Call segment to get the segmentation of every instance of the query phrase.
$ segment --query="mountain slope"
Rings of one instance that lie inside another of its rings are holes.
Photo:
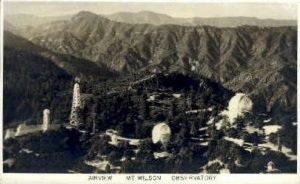
[[[53,120],[62,121],[68,120],[69,108],[71,104],[71,82],[73,77],[80,77],[83,79],[109,77],[115,74],[106,69],[106,66],[97,65],[93,62],[71,56],[60,54],[56,54],[46,49],[36,45],[23,38],[6,31],[4,33],[4,80],[3,78],[4,84],[4,127],[14,126],[14,122],[18,124],[18,121],[30,120],[30,123],[36,123],[40,124],[43,109],[48,108],[50,109]]]
[[[95,77],[100,78],[105,77],[110,77],[115,75],[113,71],[109,70],[106,66],[100,63],[96,64],[88,60],[71,56],[67,54],[58,54],[47,49],[43,47],[37,45],[21,37],[7,31],[4,31],[4,48],[11,48],[18,51],[23,51],[35,54],[50,60],[59,67],[64,70],[70,75],[84,78],[89,77]]]
[[[161,72],[166,71],[176,71],[197,73],[214,80],[233,90],[248,93],[265,109],[275,114],[282,112],[295,118],[296,110],[296,72],[297,34],[296,27],[270,27],[264,28],[249,26],[245,26],[234,28],[220,28],[205,26],[195,26],[165,25],[155,26],[147,24],[139,24],[135,25],[111,21],[101,16],[88,12],[80,12],[72,17],[69,21],[54,22],[49,25],[40,27],[35,29],[35,34],[28,37],[34,43],[59,53],[72,55],[76,57],[94,61],[96,63],[102,63],[112,69],[126,74],[141,70]]]
[[[135,24],[151,24],[155,25],[170,24],[184,24],[185,19],[177,19],[172,17],[165,14],[153,13],[155,12],[147,11],[141,11],[136,13],[126,12],[120,12],[109,15],[103,15],[107,18],[111,20],[121,22]],[[188,22],[185,23],[188,24]]]
[[[293,26],[297,26],[297,20],[287,20],[265,19],[260,19],[253,17],[211,17],[207,18],[199,17],[181,18],[177,17],[173,17],[166,14],[159,13],[148,11],[141,11],[139,12],[118,12],[113,14],[103,15],[102,16],[114,21],[133,24],[150,24],[155,25],[174,24],[188,26],[200,26],[205,25],[219,27],[236,27],[246,25],[264,27],[270,27]],[[30,27],[35,27],[43,25],[48,24],[55,21],[66,21],[71,19],[72,15],[58,16],[48,16],[44,17],[28,14],[5,14],[5,21],[13,23],[18,29],[30,29]]]
[[[52,61],[33,52],[23,51],[8,47],[4,47],[4,64],[3,91],[4,101],[3,99],[4,129],[10,126],[14,126],[12,122],[16,123],[29,119],[33,120],[29,123],[41,123],[41,118],[43,109],[47,108],[51,110],[51,114],[54,120],[57,118],[62,118],[61,121],[69,117],[65,116],[61,116],[60,113],[65,111],[66,107],[70,105],[71,99],[64,93],[71,87],[70,84],[72,76],[67,73],[55,65]]]

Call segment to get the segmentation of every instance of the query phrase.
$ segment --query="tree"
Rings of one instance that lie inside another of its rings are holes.
[[[257,132],[253,132],[255,133],[251,134],[252,138],[251,136],[252,141],[254,144],[254,146],[257,146],[260,141],[260,138]]]
[[[179,148],[180,147],[184,145],[187,145],[190,139],[190,137],[191,137],[189,128],[185,125],[183,125],[180,130],[180,131],[177,136],[175,140],[175,143],[178,144]]]
[[[149,136],[150,135],[149,130],[149,126],[148,126],[144,123],[143,125],[140,121],[139,123],[136,123],[135,126],[135,136],[136,138],[140,138],[141,139]]]
[[[187,105],[188,109],[193,109],[195,105],[195,99],[196,93],[194,88],[191,84],[190,89],[187,99]]]
[[[152,148],[152,141],[149,139],[147,139],[143,141],[142,142],[139,146],[139,155],[143,157],[144,156],[150,154],[152,154],[153,153]]]
[[[115,165],[121,158],[123,154],[123,152],[117,149],[118,150],[115,150],[111,151],[111,152],[108,156],[107,158],[109,162],[113,165]]]
[[[123,157],[125,157],[127,159],[132,159],[130,158],[134,156],[134,152],[132,150],[128,149],[127,148],[124,152]]]
[[[282,123],[282,128],[279,133],[280,133],[280,136],[282,144],[292,149],[293,153],[296,154],[297,152],[297,127],[294,127],[291,122],[286,122]]]
[[[170,106],[170,110],[168,116],[168,120],[173,120],[176,112],[176,107],[175,100],[172,100]]]
[[[239,116],[238,116],[235,121],[236,127],[237,125],[237,130],[240,131],[245,128],[245,125],[243,117]]]
[[[122,173],[131,173],[135,172],[135,169],[134,165],[135,166],[134,162],[129,159],[126,159],[122,164]]]
[[[145,94],[144,94],[141,100],[140,105],[140,111],[139,109],[141,119],[144,120],[148,118],[149,114],[149,108],[146,98],[147,98]]]
[[[196,124],[196,122],[191,122],[190,134],[193,136],[196,136],[198,132]]]
[[[110,141],[110,137],[108,136],[104,136],[102,137],[98,140],[97,141],[98,148],[97,152],[98,152],[103,155],[106,155],[110,153],[111,151],[111,146],[107,143]]]
[[[216,162],[212,164],[208,167],[206,169],[208,173],[220,173],[218,172],[222,169],[222,165],[220,163]]]

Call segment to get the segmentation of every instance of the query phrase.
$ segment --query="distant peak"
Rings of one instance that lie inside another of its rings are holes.
[[[106,18],[101,15],[99,15],[95,13],[87,11],[80,11],[71,18],[71,21],[75,22],[75,24],[82,25],[84,24],[83,28],[85,26],[95,27],[95,24],[99,23],[103,24],[104,23],[109,23],[110,21],[110,20]]]
[[[137,14],[140,14],[153,15],[165,16],[172,17],[170,15],[159,13],[151,11],[144,10],[142,11],[137,12]]]
[[[99,16],[97,14],[92,12],[86,11],[82,11],[78,12],[78,13],[73,16],[75,17],[92,17]]]
[[[138,12],[139,13],[152,14],[159,14],[151,11],[143,10]]]

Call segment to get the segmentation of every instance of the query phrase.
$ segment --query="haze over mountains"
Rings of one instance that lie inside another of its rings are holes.
[[[26,38],[30,44],[36,45],[33,49],[40,54],[44,53],[34,48],[42,48],[48,50],[48,57],[55,63],[55,57],[62,56],[79,59],[81,64],[74,66],[79,71],[86,61],[93,68],[106,68],[102,71],[111,71],[126,74],[139,71],[162,72],[176,71],[196,73],[202,75],[218,82],[230,89],[250,94],[258,102],[266,102],[266,106],[262,107],[274,114],[285,112],[286,115],[295,117],[296,111],[297,83],[296,79],[297,67],[297,34],[296,21],[274,20],[262,20],[254,18],[216,18],[208,19],[196,18],[186,19],[174,18],[166,15],[149,12],[129,13],[119,13],[104,17],[90,12],[83,11],[69,18],[40,19],[42,21],[34,21],[27,17],[27,23],[22,25],[15,23],[16,18],[6,17],[5,30],[18,34],[13,36],[9,33],[5,33],[5,47],[13,42],[20,47],[19,41],[24,39],[18,36]],[[7,39],[7,35],[11,35],[15,39]],[[69,63],[73,63],[73,59],[68,59]],[[56,62],[59,67],[63,66]]]
[[[160,14],[149,11],[142,11],[137,13],[127,12],[122,12],[109,15],[105,16],[110,19],[115,21],[136,24],[152,24],[154,25],[173,24],[191,26],[196,26],[205,25],[219,27],[234,27],[246,25],[266,27],[265,26],[279,27],[277,26],[296,26],[297,22],[294,20],[284,20],[264,19],[260,19],[253,17],[222,17],[218,18],[214,17],[208,18],[195,17],[189,18],[177,18],[164,14]]]
[[[154,25],[173,24],[188,26],[196,26],[205,25],[219,27],[234,27],[246,25],[254,26],[267,27],[293,26],[297,26],[297,20],[282,19],[284,20],[268,19],[261,19],[254,17],[197,17],[183,18],[177,17],[173,17],[166,14],[157,13],[150,11],[141,11],[139,12],[121,12],[110,14],[97,14],[114,21],[127,23],[134,24],[150,24]],[[48,16],[42,17],[29,14],[7,14],[4,19],[9,22],[13,22],[16,26],[20,27],[31,26],[36,26],[54,21],[63,20],[69,20],[73,15],[52,16]]]

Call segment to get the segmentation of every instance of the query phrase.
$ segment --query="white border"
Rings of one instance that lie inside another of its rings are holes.
[[[169,2],[176,3],[284,3],[282,4],[291,3],[299,3],[299,0],[85,0],[87,1],[83,0],[2,0],[5,2],[50,2],[154,2],[165,3]]]
[[[3,184],[31,184],[35,183],[40,184],[44,184],[48,183],[55,184],[82,184],[86,183],[91,184],[109,184],[107,183],[113,184],[117,183],[128,184],[134,184],[147,183],[151,184],[155,183],[166,184],[181,184],[185,183],[194,184],[250,184],[254,183],[273,184],[299,184],[299,177],[295,174],[233,174],[235,175],[230,174],[206,175],[207,176],[216,176],[216,179],[212,181],[196,180],[192,180],[176,181],[172,180],[172,176],[188,176],[186,177],[195,176],[199,176],[196,174],[157,174],[162,177],[162,181],[142,181],[138,180],[130,181],[126,180],[126,176],[132,176],[129,174],[113,174],[115,175],[107,174],[4,174],[3,180]],[[103,180],[90,181],[88,180],[89,176],[113,176],[113,179],[110,181],[101,181]],[[143,174],[134,174],[135,178]],[[152,175],[150,174],[144,174],[147,175]]]
[[[162,181],[138,181],[140,180],[130,181],[126,180],[126,176],[131,176],[131,174],[3,174],[2,161],[3,163],[3,150],[2,148],[3,144],[2,140],[3,136],[3,128],[2,124],[3,120],[3,8],[3,1],[8,2],[62,2],[60,1],[69,2],[87,2],[83,0],[10,0],[1,0],[1,7],[0,42],[1,40],[0,49],[1,62],[0,69],[0,122],[0,136],[0,175],[0,184],[30,184],[34,183],[43,184],[49,183],[54,184],[66,183],[79,184],[87,183],[91,184],[98,183],[118,183],[122,182],[124,184],[131,183],[129,184],[140,183],[202,183],[227,184],[248,184],[252,183],[275,184],[296,184],[300,183],[299,171],[300,165],[300,157],[299,150],[300,146],[299,126],[297,126],[298,130],[298,137],[297,174],[250,174],[210,175],[204,175],[207,176],[216,176],[216,180],[212,181],[196,180],[192,180],[176,181],[172,180],[172,176],[184,176],[188,177],[193,174],[158,174],[162,177]],[[101,0],[100,2],[167,2],[185,3],[189,2],[193,3],[197,2],[204,3],[297,3],[298,15],[298,26],[300,23],[300,15],[299,8],[300,0],[239,0],[241,1],[233,0],[141,0]],[[88,181],[89,176],[113,176],[112,181],[103,181],[99,180],[93,181]],[[300,112],[300,107],[299,90],[297,90],[297,123]],[[300,32],[298,27],[298,33],[297,42],[298,46],[297,55],[299,61],[300,51],[299,44],[300,40],[299,35]],[[297,60],[297,87],[298,87],[300,76],[298,69],[299,62]],[[98,0],[87,0],[90,2],[99,2]],[[135,174],[136,177],[143,174]],[[149,176],[153,174],[145,174],[145,176]]]
[[[3,2],[1,2],[0,7],[0,136],[0,150],[1,148],[0,155],[0,173],[3,173],[3,139],[2,141],[3,135]],[[2,177],[0,177],[0,182],[1,184]]]

